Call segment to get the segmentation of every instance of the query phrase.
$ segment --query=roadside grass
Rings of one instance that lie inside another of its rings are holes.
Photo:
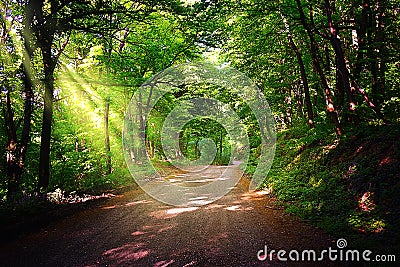
[[[286,211],[314,224],[333,236],[338,238],[345,237],[352,246],[386,253],[399,251],[400,229],[400,129],[399,125],[381,126],[364,125],[346,131],[345,135],[338,137],[324,125],[318,125],[313,129],[298,126],[278,133],[277,147],[273,165],[264,182],[263,187],[270,189],[278,200],[278,204],[284,207]]]

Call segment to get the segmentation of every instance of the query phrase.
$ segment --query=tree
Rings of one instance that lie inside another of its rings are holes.
[[[396,46],[396,34],[392,27],[396,24],[396,3],[388,1],[367,1],[346,3],[342,1],[332,1],[286,0],[278,3],[262,3],[258,1],[228,1],[229,11],[235,10],[224,18],[227,35],[227,41],[224,47],[226,59],[258,82],[275,107],[277,119],[284,125],[292,123],[293,111],[297,103],[300,112],[304,104],[308,120],[312,114],[319,122],[319,109],[324,106],[330,119],[334,124],[337,134],[342,134],[343,122],[352,121],[356,124],[371,119],[370,111],[374,112],[377,120],[388,123],[381,109],[386,85],[386,66],[395,64],[396,53],[392,48]],[[304,91],[300,92],[301,87],[294,77],[299,69]],[[293,55],[297,62],[283,52],[288,50],[293,51]],[[312,104],[313,112],[310,113],[308,97],[312,100],[314,94]],[[282,42],[282,33],[286,34],[288,42]],[[279,27],[279,18],[283,16],[283,27]],[[303,116],[302,111],[297,115]]]
[[[328,81],[320,63],[319,48],[317,43],[313,32],[306,17],[301,4],[300,0],[296,0],[297,7],[299,12],[299,16],[301,23],[305,30],[309,38],[310,42],[310,47],[314,68],[318,74],[321,82],[323,86],[326,99],[326,109],[332,120],[336,128],[336,133],[341,136],[342,132],[341,127],[338,116],[332,97],[331,89],[328,83]],[[312,14],[312,10],[311,8],[310,14]]]
[[[25,11],[25,16],[28,22],[25,27],[28,31],[32,32],[35,38],[33,42],[40,49],[43,66],[44,102],[43,116],[41,136],[40,161],[39,170],[38,191],[49,186],[50,170],[50,146],[53,110],[54,90],[55,70],[60,56],[69,40],[69,36],[73,30],[82,30],[88,32],[96,32],[121,30],[121,26],[128,20],[133,20],[142,19],[150,13],[156,4],[150,1],[125,3],[120,2],[106,1],[57,1],[31,0],[26,4]]]
[[[313,125],[313,121],[314,113],[313,115],[312,105],[310,97],[310,93],[308,81],[306,72],[304,64],[301,53],[298,48],[293,39],[291,34],[289,25],[284,14],[282,12],[281,15],[284,25],[288,40],[290,46],[294,52],[296,56],[300,70],[301,75],[302,83],[304,90],[305,103],[307,111],[308,119],[308,123],[311,128],[315,125]]]
[[[7,3],[2,7],[3,17],[0,43],[2,52],[6,56],[1,58],[2,74],[1,72],[2,84],[2,91],[5,95],[4,101],[6,106],[3,109],[5,127],[7,135],[6,168],[8,189],[7,190],[7,199],[12,199],[14,195],[18,192],[22,173],[24,168],[24,164],[30,139],[31,120],[33,109],[34,94],[33,89],[33,82],[31,63],[34,51],[34,47],[31,42],[32,36],[28,29],[24,28],[24,36],[22,40],[15,39],[11,39],[12,31],[18,23],[18,17],[20,14],[20,6],[16,4]],[[13,88],[22,86],[23,113],[20,119],[16,117],[12,102]],[[21,56],[8,56],[7,50],[12,51],[17,54],[20,49],[24,51]],[[27,25],[31,19],[29,16],[22,21],[23,25]],[[17,80],[12,76],[21,76],[22,84]],[[18,138],[19,129],[22,122],[22,129]],[[16,64],[17,68],[13,67],[12,64]]]
[[[106,153],[106,174],[111,174],[112,170],[111,153],[110,143],[109,128],[109,101],[106,101],[105,105],[104,118],[104,141]]]
[[[147,79],[161,71],[175,64],[198,58],[200,51],[196,43],[199,37],[195,34],[186,34],[192,30],[181,24],[180,20],[184,20],[179,16],[188,16],[187,12],[173,10],[162,14],[153,14],[147,19],[134,25],[127,26],[120,33],[117,38],[114,36],[109,36],[104,40],[102,45],[104,52],[98,59],[108,68],[106,68],[116,79],[123,80],[129,90],[127,97],[129,100],[136,89]],[[145,124],[151,119],[143,114],[148,114],[148,104],[153,96],[151,87],[148,95],[144,95],[139,91],[137,95],[138,109],[138,115],[131,119],[136,121],[138,126],[138,140],[146,140],[147,145],[153,148],[148,148],[149,154],[154,155],[155,149],[161,150],[161,144]],[[131,157],[133,161],[141,163],[140,159],[146,156],[146,152],[143,146],[131,146]],[[148,135],[156,138],[147,139]]]

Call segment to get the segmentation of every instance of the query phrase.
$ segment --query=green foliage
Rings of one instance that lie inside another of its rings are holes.
[[[312,222],[333,235],[347,236],[360,246],[369,243],[371,247],[392,246],[385,243],[394,236],[399,236],[398,225],[398,218],[399,188],[397,169],[400,165],[397,159],[399,154],[398,137],[400,133],[397,125],[383,127],[379,126],[360,126],[347,132],[345,136],[339,139],[322,125],[316,126],[316,130],[299,125],[291,129],[279,132],[278,136],[277,149],[273,165],[265,180],[264,187],[271,189],[281,205],[285,206],[287,211]],[[368,238],[359,234],[368,234]],[[388,242],[396,247],[392,241]]]
[[[98,191],[115,187],[132,182],[123,157],[121,135],[124,108],[126,104],[126,100],[120,97],[123,92],[120,87],[107,86],[113,82],[107,75],[94,77],[95,69],[89,68],[85,73],[79,73],[67,68],[59,77],[59,83],[61,90],[59,94],[60,100],[55,107],[55,125],[53,135],[53,143],[52,164],[53,170],[50,190],[61,188],[67,192],[76,191]],[[104,111],[105,101],[109,101],[110,105],[109,121],[111,145],[111,152],[113,171],[112,175],[105,175],[105,168],[106,162],[104,142]],[[91,82],[96,79],[96,83]]]
[[[274,163],[264,182],[264,186],[272,189],[280,202],[288,211],[314,223],[331,233],[347,233],[360,230],[373,236],[388,233],[398,237],[400,185],[398,177],[400,151],[399,144],[400,84],[399,31],[398,1],[376,1],[366,15],[371,23],[366,29],[365,44],[354,43],[354,29],[358,35],[362,34],[363,16],[363,5],[356,1],[336,1],[333,10],[333,23],[340,31],[340,46],[351,74],[350,82],[357,81],[368,96],[394,125],[384,125],[361,94],[355,95],[356,110],[366,125],[352,126],[348,108],[349,100],[339,76],[336,54],[330,38],[326,38],[327,13],[323,1],[291,0],[272,2],[250,0],[244,1],[224,1],[194,1],[190,4],[173,1],[146,1],[127,15],[123,12],[129,4],[119,1],[110,2],[106,13],[101,1],[67,1],[57,14],[48,15],[51,9],[45,10],[46,18],[54,18],[61,28],[57,29],[51,48],[56,65],[53,126],[51,144],[51,177],[48,191],[67,192],[94,192],[134,184],[122,153],[122,124],[128,103],[139,86],[150,77],[171,65],[196,60],[207,60],[230,65],[244,72],[256,83],[266,96],[280,131]],[[0,155],[0,200],[4,201],[7,193],[6,150],[10,138],[6,128],[5,96],[9,92],[15,123],[20,124],[24,117],[24,100],[21,64],[25,56],[24,46],[23,1],[8,1],[6,6],[0,5],[3,22],[0,29]],[[146,149],[158,171],[171,167],[164,154],[160,136],[165,117],[183,100],[198,97],[213,98],[229,105],[237,114],[245,126],[248,134],[251,152],[246,172],[253,173],[258,163],[261,151],[261,138],[256,118],[242,98],[226,89],[207,84],[186,85],[160,99],[146,120]],[[33,49],[29,72],[33,87],[34,101],[29,143],[20,185],[21,212],[29,215],[34,205],[31,197],[37,189],[40,145],[40,134],[42,130],[44,63],[39,49]],[[213,164],[230,165],[231,144],[227,133],[220,123],[208,117],[188,122],[180,132],[180,145],[184,155],[190,160],[200,158],[201,139],[210,138],[217,146],[217,156]],[[299,50],[309,84],[314,115],[314,128],[309,128],[306,120],[304,82],[301,77],[298,59],[285,35],[286,31],[281,15],[287,17],[291,36]],[[334,133],[334,127],[326,111],[326,88],[316,70],[315,60],[321,65],[345,134],[340,137]],[[110,154],[105,150],[104,113],[106,101],[110,104],[109,121]],[[303,8],[316,43],[316,58],[312,53],[313,46],[304,24],[299,21],[300,13],[298,4]],[[112,158],[112,174],[107,173],[107,155]],[[152,167],[140,167],[144,175],[152,175]],[[15,209],[9,202],[1,213]],[[59,1],[46,1],[48,5],[58,5]],[[21,126],[16,132],[21,135]],[[61,51],[60,58],[54,56]]]
[[[304,126],[299,125],[292,129],[283,131],[278,134],[277,150],[273,165],[265,181],[265,186],[273,189],[279,200],[286,205],[289,211],[294,213],[305,219],[313,220],[325,225],[324,226],[329,228],[332,222],[323,222],[329,218],[346,215],[351,208],[349,201],[350,196],[345,189],[345,182],[341,179],[338,170],[328,168],[323,165],[323,159],[326,154],[324,147],[334,142],[336,136],[326,131],[324,133],[322,124],[320,131],[313,129],[308,129]],[[334,224],[335,228],[339,225]]]
[[[206,118],[201,119],[196,119],[189,122],[183,127],[181,135],[181,146],[185,148],[184,156],[189,159],[194,160],[200,157],[200,146],[201,140],[206,139],[206,138],[211,139],[216,146],[216,156],[214,160],[214,164],[226,165],[230,163],[231,146],[229,137],[226,131],[221,124],[213,120]],[[205,150],[203,153],[207,153]]]

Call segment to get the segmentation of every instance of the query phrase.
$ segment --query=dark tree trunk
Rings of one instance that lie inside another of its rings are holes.
[[[305,29],[310,40],[311,49],[311,53],[314,67],[319,76],[324,88],[325,97],[326,101],[327,111],[331,119],[335,126],[337,134],[341,136],[342,132],[337,112],[333,103],[331,91],[324,73],[320,64],[320,61],[318,57],[318,46],[315,39],[310,26],[307,22],[303,9],[301,5],[300,0],[296,0],[300,15],[300,19],[302,24]]]
[[[199,139],[197,139],[194,145],[194,153],[195,159],[198,159],[200,157],[199,152],[198,146],[199,142]]]
[[[8,181],[7,199],[11,199],[19,190],[20,181],[24,166],[30,135],[32,111],[33,93],[32,88],[32,84],[25,68],[23,65],[23,71],[24,91],[23,95],[24,99],[24,108],[23,123],[20,141],[18,143],[17,130],[14,120],[14,116],[11,104],[10,92],[7,93],[6,100],[6,127],[9,139],[7,147],[7,156],[6,161]]]
[[[51,16],[44,20],[43,10],[44,0],[40,1],[34,1],[36,12],[36,18],[38,22],[38,27],[36,33],[36,37],[42,54],[44,74],[44,86],[45,90],[44,95],[44,104],[42,125],[39,167],[39,175],[37,191],[40,193],[41,189],[45,189],[48,187],[50,178],[50,151],[51,135],[53,111],[54,75],[57,59],[52,54],[52,44],[54,39],[55,29],[54,21],[52,20]]]
[[[112,170],[111,153],[110,143],[109,132],[109,103],[107,100],[105,104],[104,121],[104,139],[106,154],[106,174],[111,174]]]
[[[7,132],[8,138],[8,142],[6,154],[6,168],[8,179],[8,184],[7,199],[10,200],[13,195],[18,191],[19,181],[20,176],[18,162],[18,152],[17,135],[17,131],[16,126],[14,120],[14,114],[12,109],[11,102],[10,91],[8,91],[6,95],[6,107],[5,112],[5,124]]]
[[[376,105],[378,109],[383,102],[385,91],[385,69],[386,71],[385,57],[387,56],[385,43],[386,39],[385,34],[385,21],[386,11],[380,1],[377,1],[375,10],[377,17],[373,24],[374,28],[375,34],[372,47],[373,51],[372,52],[371,70],[373,81],[372,91],[371,98],[375,105]]]
[[[290,46],[293,50],[296,56],[299,66],[304,89],[305,106],[306,106],[307,113],[308,119],[308,123],[311,128],[314,127],[313,122],[314,116],[312,108],[311,98],[310,97],[309,86],[307,78],[307,76],[302,56],[292,37],[289,26],[282,12],[281,14],[284,24],[287,36]]]
[[[337,60],[337,67],[345,89],[350,107],[350,112],[351,110],[353,120],[357,125],[359,122],[359,118],[356,112],[356,105],[354,97],[355,92],[360,93],[371,109],[373,109],[379,118],[382,119],[385,123],[389,123],[384,117],[380,110],[368,97],[365,91],[361,89],[361,88],[355,79],[352,79],[352,87],[350,81],[351,77],[349,72],[346,66],[346,64],[340,41],[337,35],[337,31],[333,25],[331,8],[329,2],[329,0],[325,0],[327,14],[328,26],[329,24],[330,37],[329,39],[335,51],[336,56]],[[375,70],[371,70],[373,78],[375,81]],[[369,18],[368,22],[371,26],[370,18]],[[368,30],[370,28],[369,26],[366,33],[368,34]],[[373,91],[374,89],[374,81],[373,82]],[[368,46],[371,47],[371,45]]]
[[[345,96],[343,80],[342,75],[341,77],[340,72],[338,69],[337,59],[335,65],[336,65],[335,74],[335,89],[337,93],[336,99],[337,101],[338,117],[342,116],[342,120],[347,121],[348,119],[348,109],[345,108]]]
[[[23,62],[21,66],[22,77],[24,88],[23,94],[24,102],[23,124],[22,128],[20,141],[18,143],[17,128],[15,122],[14,115],[11,103],[10,91],[7,92],[6,98],[5,121],[8,138],[6,164],[7,182],[8,182],[7,199],[11,200],[15,194],[19,192],[20,181],[23,172],[26,155],[30,139],[31,121],[33,109],[33,84],[30,76],[31,70],[31,60],[35,48],[32,43],[32,35],[29,26],[33,18],[32,8],[29,4],[25,9],[24,28],[23,32],[25,53],[23,58]]]
[[[50,152],[51,134],[53,111],[53,101],[54,83],[53,78],[54,76],[53,71],[45,70],[45,82],[44,105],[43,116],[41,136],[40,157],[39,164],[39,171],[38,190],[39,193],[42,188],[44,189],[48,187],[50,178]],[[45,59],[44,62],[48,62]]]
[[[352,90],[350,83],[350,75],[346,65],[345,59],[341,43],[338,37],[336,28],[334,27],[332,17],[332,10],[330,5],[329,0],[325,0],[325,3],[327,15],[327,19],[330,35],[329,40],[335,52],[337,63],[337,70],[344,88],[345,93],[346,93],[350,111],[351,117],[355,124],[359,124],[359,119],[358,115],[356,111],[356,103],[354,95],[354,90]]]
[[[219,156],[220,164],[224,163],[222,161],[223,142],[223,131],[224,130],[220,129],[219,147]]]
[[[366,48],[366,36],[368,24],[368,20],[370,12],[370,5],[369,0],[364,0],[363,3],[361,16],[358,22],[359,27],[356,29],[357,35],[357,40],[358,44],[357,51],[357,58],[356,58],[354,74],[355,79],[359,79],[364,64],[364,60],[365,54],[364,52]]]

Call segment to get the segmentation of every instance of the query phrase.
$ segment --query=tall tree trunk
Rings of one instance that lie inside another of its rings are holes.
[[[290,31],[289,24],[288,24],[286,19],[282,12],[281,11],[281,15],[285,28],[285,29],[289,43],[291,47],[295,53],[299,66],[304,89],[305,104],[306,106],[307,113],[308,119],[308,123],[311,128],[314,127],[313,122],[314,117],[310,95],[308,82],[304,64],[301,53],[300,52],[294,41]]]
[[[145,110],[146,107],[144,107],[143,102],[143,97],[141,92],[139,89],[138,96],[138,102],[139,128],[139,132],[138,134],[140,143],[137,152],[138,152],[138,156],[139,162],[143,162],[146,156],[146,142],[145,144],[146,138],[145,127],[146,119],[144,114]]]
[[[292,86],[288,86],[287,90],[288,90],[287,96],[285,100],[286,104],[287,104],[286,113],[284,117],[284,119],[285,125],[289,125],[292,126],[293,116],[292,96]]]
[[[327,108],[326,109],[331,119],[334,124],[338,135],[342,135],[341,127],[335,107],[332,98],[331,90],[329,86],[325,75],[320,64],[320,61],[318,57],[318,46],[313,34],[310,26],[307,22],[303,9],[301,5],[300,0],[296,0],[300,15],[300,19],[302,24],[306,31],[310,41],[311,51],[313,62],[314,67],[319,76],[324,88],[326,103]],[[312,11],[310,9],[310,14]]]
[[[347,94],[348,99],[350,106],[350,110],[352,113],[354,122],[357,124],[359,123],[359,118],[356,112],[356,106],[354,97],[354,93],[358,92],[362,95],[364,99],[368,104],[371,109],[373,109],[379,118],[382,119],[386,123],[390,123],[384,117],[380,110],[368,97],[365,91],[361,89],[361,88],[355,79],[352,79],[352,87],[350,81],[351,77],[349,72],[347,68],[340,40],[339,40],[336,29],[333,25],[332,16],[332,10],[328,0],[325,0],[327,14],[327,18],[330,32],[330,37],[329,39],[335,51],[337,59],[338,64],[337,65],[340,75],[343,80],[344,87]]]
[[[356,103],[354,95],[354,90],[351,89],[350,80],[350,75],[346,65],[345,59],[340,40],[339,40],[337,31],[333,24],[332,15],[332,10],[329,0],[325,0],[325,4],[327,16],[327,20],[330,34],[329,39],[333,49],[334,49],[337,61],[337,70],[343,84],[344,90],[346,92],[347,98],[349,105],[349,109],[351,113],[352,120],[357,124],[359,124],[359,118],[356,109]]]
[[[9,139],[7,147],[7,154],[6,161],[8,181],[7,199],[11,199],[19,190],[20,181],[24,166],[30,135],[32,111],[33,94],[32,89],[32,85],[24,67],[24,78],[23,76],[24,84],[24,108],[23,123],[20,141],[18,143],[17,130],[14,120],[14,114],[11,105],[10,92],[7,92],[6,99],[6,127]]]
[[[52,44],[54,39],[55,27],[51,18],[47,18],[45,22],[43,13],[44,1],[34,1],[36,10],[36,18],[38,22],[38,28],[36,32],[38,44],[41,50],[43,62],[44,76],[44,86],[45,90],[44,95],[44,104],[42,125],[39,167],[39,175],[37,191],[40,193],[41,189],[45,189],[48,187],[50,178],[50,151],[51,135],[53,112],[54,75],[57,59],[52,54]]]
[[[53,72],[45,67],[45,83],[44,104],[43,117],[42,121],[41,142],[40,150],[39,169],[38,192],[43,188],[43,189],[47,188],[49,184],[50,174],[50,152],[51,134],[53,111],[53,101],[54,83],[53,79],[54,75]],[[45,64],[47,64],[48,60],[44,60]],[[50,52],[50,50],[47,51]]]
[[[221,129],[220,128],[219,144],[219,160],[221,165],[223,163],[222,159],[223,143],[223,130]]]
[[[6,95],[6,109],[4,110],[5,116],[5,124],[7,132],[8,138],[8,142],[6,154],[6,168],[8,179],[8,184],[7,199],[10,200],[13,195],[18,191],[19,181],[18,154],[17,149],[17,131],[14,119],[14,115],[11,103],[10,91],[8,91]]]
[[[375,1],[375,16],[373,26],[374,24],[374,38],[372,48],[372,53],[371,70],[373,81],[372,92],[371,96],[372,100],[377,108],[382,104],[384,98],[385,88],[385,69],[386,71],[385,57],[387,56],[385,43],[386,39],[385,32],[385,21],[386,11],[384,6],[381,1]]]
[[[106,154],[106,174],[111,174],[112,170],[111,153],[110,145],[109,130],[109,101],[106,101],[105,105],[104,120],[104,139]]]
[[[11,200],[15,194],[19,191],[20,182],[24,167],[25,160],[30,139],[31,121],[33,109],[33,86],[31,74],[31,61],[35,48],[32,43],[32,34],[29,28],[29,26],[33,18],[33,14],[29,5],[25,8],[24,27],[23,34],[25,51],[23,58],[23,62],[21,65],[22,78],[24,87],[23,92],[24,104],[23,123],[20,140],[18,143],[17,128],[15,123],[14,114],[11,103],[10,91],[7,92],[6,99],[5,119],[8,138],[6,163],[7,169],[8,182],[7,199]]]
[[[200,157],[199,152],[198,146],[199,142],[199,140],[198,138],[194,144],[194,155],[195,159],[198,159]]]
[[[358,21],[358,23],[359,27],[356,28],[357,38],[357,58],[356,58],[354,74],[355,79],[359,79],[364,64],[364,60],[365,54],[364,52],[366,48],[366,37],[368,24],[368,20],[370,12],[370,5],[369,0],[364,0],[363,3],[361,16]]]

